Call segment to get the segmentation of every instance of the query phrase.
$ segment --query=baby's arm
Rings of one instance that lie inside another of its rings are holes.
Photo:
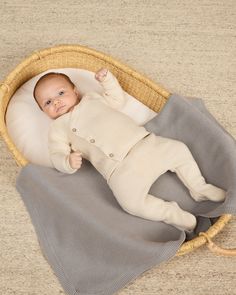
[[[65,130],[62,126],[58,126],[58,123],[55,121],[53,121],[50,127],[48,140],[50,157],[53,165],[56,169],[64,173],[66,173],[71,174],[75,172],[81,167],[82,161],[81,153],[78,151],[75,152],[71,152],[71,149],[69,143],[67,134],[66,134]]]
[[[108,104],[112,107],[118,109],[119,109],[124,105],[126,101],[125,94],[123,90],[115,76],[109,71],[107,69],[101,68],[103,69],[98,70],[95,75],[95,79],[98,80],[103,87],[104,91],[103,96]]]

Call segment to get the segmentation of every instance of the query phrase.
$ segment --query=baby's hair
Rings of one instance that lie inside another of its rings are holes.
[[[41,107],[38,102],[35,95],[36,90],[38,86],[42,81],[47,79],[53,76],[60,76],[64,78],[70,83],[72,87],[75,87],[74,83],[71,80],[66,74],[54,72],[50,72],[40,77],[36,83],[33,91],[33,96],[35,100],[40,108],[41,110]]]

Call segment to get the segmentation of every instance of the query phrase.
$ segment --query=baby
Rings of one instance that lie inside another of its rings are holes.
[[[176,202],[169,202],[148,193],[151,186],[159,176],[169,170],[176,173],[179,178],[189,190],[191,197],[196,201],[210,200],[216,202],[225,200],[225,191],[213,185],[206,183],[189,149],[183,142],[159,136],[149,132],[142,126],[138,126],[131,118],[120,111],[126,101],[124,92],[117,80],[109,70],[102,68],[96,72],[95,78],[103,88],[103,93],[89,92],[82,96],[68,76],[60,73],[49,73],[41,77],[36,84],[34,90],[34,97],[40,108],[44,112],[53,120],[51,124],[48,137],[50,157],[55,168],[63,173],[74,173],[82,166],[82,158],[87,159],[104,177],[121,207],[130,214],[154,221],[161,221],[172,225],[181,230],[190,231],[196,227],[196,219],[194,215],[181,209]]]

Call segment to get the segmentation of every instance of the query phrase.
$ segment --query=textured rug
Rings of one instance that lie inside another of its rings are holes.
[[[4,78],[19,62],[35,50],[61,44],[79,44],[91,47],[111,55],[146,75],[169,90],[187,96],[203,97],[206,106],[227,131],[236,137],[236,5],[234,0],[225,1],[213,0],[196,1],[190,0],[176,1],[172,0],[108,1],[54,1],[44,0],[40,1],[6,0],[1,3],[1,15],[0,32],[1,40],[0,63],[0,81]],[[52,295],[65,294],[51,269],[41,253],[33,226],[21,199],[15,188],[15,181],[20,169],[15,163],[4,143],[0,138],[0,286],[0,294],[8,295],[17,294]],[[236,259],[213,256],[205,246],[182,257],[176,257],[142,274],[118,293],[120,295],[147,294],[170,295],[177,294],[232,295],[236,294]],[[234,218],[214,240],[223,247],[236,247],[236,218]]]

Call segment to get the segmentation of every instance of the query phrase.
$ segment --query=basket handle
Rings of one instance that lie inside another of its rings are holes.
[[[202,232],[200,232],[199,235],[205,237],[207,241],[207,246],[209,250],[217,255],[226,256],[236,256],[236,248],[230,249],[222,248],[216,245],[206,233]]]

